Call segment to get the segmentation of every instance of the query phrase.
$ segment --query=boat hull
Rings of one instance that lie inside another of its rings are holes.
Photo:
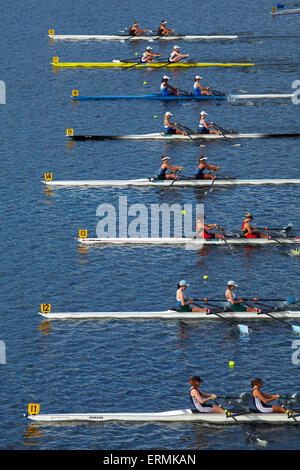
[[[72,96],[73,101],[95,101],[100,100],[98,101],[107,100],[149,100],[170,101],[179,101],[194,100],[198,101],[217,100],[225,100],[228,98],[224,95],[187,95],[177,96],[173,95],[169,96],[164,96],[156,94],[148,94],[150,95],[132,96],[86,96],[80,95],[76,96]]]
[[[221,318],[213,314],[207,314],[204,312],[180,312],[173,310],[166,310],[168,311],[144,312],[72,312],[50,313],[39,313],[42,317],[53,320],[65,320],[69,319],[74,320],[96,319],[103,320],[185,320],[194,320],[217,321]],[[263,314],[258,314],[255,312],[224,312],[220,312],[223,318],[231,320],[272,320],[270,316]],[[269,313],[279,319],[294,320],[300,320],[300,311],[278,311]]]
[[[149,63],[121,62],[116,61],[114,62],[52,62],[51,64],[56,67],[65,68],[129,68],[133,69],[134,68],[180,68],[203,67],[247,67],[254,66],[254,63],[221,63],[213,62],[209,63],[204,62],[186,63],[188,62],[169,63],[167,62],[163,63],[155,62]]]
[[[185,35],[163,36],[140,36],[118,35],[63,35],[49,34],[48,37],[54,40],[89,41],[124,41],[128,42],[141,41],[170,41],[185,40],[189,41],[196,40],[232,40],[240,38],[238,35]]]
[[[236,238],[226,238],[226,242],[222,239],[208,239],[177,237],[152,237],[142,237],[138,238],[74,238],[80,243],[85,246],[92,245],[175,245],[187,246],[191,249],[199,249],[203,246],[226,246],[227,244],[234,245],[245,245],[260,246],[278,245],[278,242],[274,239],[256,238],[258,239]],[[286,244],[300,244],[300,238],[289,238],[280,238],[280,242]]]
[[[161,140],[184,141],[192,142],[195,140],[209,140],[240,139],[263,138],[292,138],[299,137],[300,133],[247,133],[243,134],[241,133],[223,134],[219,135],[215,134],[192,134],[188,135],[176,134],[152,133],[151,134],[123,135],[66,135],[71,139],[77,141],[96,140],[100,141],[105,140]]]
[[[152,181],[148,178],[141,178],[143,179],[129,180],[74,180],[40,181],[48,187],[53,187],[57,188],[62,187],[88,187],[103,188],[110,187],[125,188],[129,186],[136,187],[169,187],[171,183],[173,187],[208,187],[212,185],[212,180],[180,180],[173,182],[170,180],[158,180]],[[270,184],[273,185],[279,185],[300,184],[300,179],[264,179],[242,180],[231,179],[221,180],[214,180],[214,187],[218,186],[223,187],[232,186],[255,185],[253,186]]]
[[[45,423],[88,422],[121,421],[119,422],[144,422],[148,421],[161,422],[179,422],[184,421],[228,425],[237,423],[233,419],[223,414],[213,413],[194,413],[189,409],[177,410],[164,412],[150,413],[94,413],[48,414],[28,415],[27,417],[35,422]],[[294,419],[289,419],[286,413],[252,413],[234,417],[239,423],[256,424],[296,424],[300,422],[299,417]]]

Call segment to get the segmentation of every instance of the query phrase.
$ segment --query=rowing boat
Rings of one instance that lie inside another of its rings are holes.
[[[163,96],[159,94],[137,95],[106,96],[96,95],[72,95],[71,98],[75,101],[79,101],[122,100],[150,100],[173,101],[177,101],[194,100],[198,101],[209,100],[225,100],[232,101],[240,99],[267,99],[292,98],[296,94],[290,94],[279,93],[275,94],[229,94],[228,96],[224,95],[186,95],[174,96],[176,95]]]
[[[209,239],[180,237],[139,237],[99,238],[84,238],[76,237],[75,240],[84,245],[165,245],[186,246],[197,249],[203,246],[225,246],[229,244],[232,245],[276,245],[281,243],[286,244],[300,244],[300,237],[279,237],[275,239],[259,238],[251,239],[240,237],[233,238],[227,237],[225,239]]]
[[[196,40],[228,40],[239,39],[239,35],[184,35],[162,36],[155,35],[141,36],[117,35],[60,35],[54,34],[54,30],[53,32],[48,34],[49,38],[54,40],[89,41],[124,41],[129,42],[145,40],[146,41],[170,41],[185,40],[189,41]]]
[[[70,319],[75,320],[98,319],[103,320],[107,319],[130,320],[198,320],[211,321],[220,320],[220,317],[211,313],[208,314],[204,312],[182,312],[172,309],[164,311],[144,312],[74,312],[46,313],[38,312],[39,315],[51,320],[65,320]],[[221,312],[223,319],[236,320],[271,320],[270,316],[263,314],[258,314],[255,312],[231,312],[225,311]],[[275,311],[269,313],[279,319],[296,319],[300,320],[300,311]]]
[[[292,9],[280,11],[275,11],[273,12],[272,10],[272,15],[280,15],[289,14],[300,13],[300,8],[296,8],[298,9]]]
[[[46,423],[82,422],[127,421],[139,422],[140,421],[169,422],[188,421],[227,425],[232,424],[236,424],[236,420],[240,423],[253,424],[265,423],[274,424],[296,424],[300,422],[300,416],[290,420],[286,413],[252,413],[236,416],[234,420],[225,414],[213,413],[197,413],[190,409],[182,409],[163,412],[131,413],[81,413],[59,414],[50,414],[24,415],[30,419],[37,422]]]
[[[161,180],[150,178],[140,178],[142,179],[124,180],[61,180],[53,181],[41,180],[42,183],[49,187],[113,187],[124,188],[128,186],[139,187],[169,187],[171,183],[175,187],[204,187],[211,186],[212,182],[211,180],[200,179],[185,179],[173,181],[167,180]],[[264,185],[268,184],[277,185],[300,184],[300,179],[253,179],[249,180],[227,179],[215,179],[214,186],[227,186],[256,185]]]
[[[300,133],[246,133],[214,134],[191,134],[187,135],[177,134],[153,133],[145,134],[119,135],[75,135],[72,129],[67,129],[66,135],[71,139],[79,141],[94,140],[165,140],[172,140],[187,141],[191,142],[196,139],[214,140],[235,139],[265,138],[280,138],[299,137]]]
[[[209,100],[224,100],[228,98],[224,95],[185,95],[177,96],[173,95],[167,96],[163,96],[159,94],[150,94],[146,95],[142,95],[138,96],[139,95],[107,96],[85,96],[81,95],[75,96],[72,95],[72,99],[75,101],[83,101],[106,100],[155,100],[167,101],[190,100],[194,100],[198,101]]]
[[[86,68],[109,68],[113,67],[122,68],[161,68],[165,67],[170,68],[179,68],[202,67],[222,67],[245,66],[253,66],[255,63],[237,63],[197,62],[179,62],[175,63],[161,62],[142,63],[134,62],[124,62],[117,60],[112,61],[114,62],[59,62],[58,57],[53,57],[53,61],[51,64],[56,67],[67,68],[81,67]]]

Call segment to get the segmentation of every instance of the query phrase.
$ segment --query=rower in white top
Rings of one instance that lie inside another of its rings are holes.
[[[212,96],[212,93],[209,91],[211,87],[205,87],[201,85],[200,81],[202,78],[201,76],[197,75],[196,75],[194,79],[193,92],[194,95],[197,96],[201,95]]]
[[[174,87],[172,86],[168,83],[169,77],[166,75],[164,75],[162,79],[160,88],[162,97],[163,96],[168,96],[172,95],[179,96],[178,87]]]
[[[183,54],[179,53],[179,46],[175,45],[173,48],[173,50],[170,55],[168,60],[170,64],[171,63],[176,63],[181,62],[182,59],[185,58],[189,57],[189,54]]]
[[[164,120],[164,133],[167,134],[178,134],[187,135],[187,132],[182,130],[178,128],[178,123],[176,122],[174,123],[170,122],[170,118],[172,115],[172,113],[168,111],[168,112],[165,113]]]
[[[206,118],[207,114],[205,111],[201,111],[200,116],[199,129],[199,133],[204,134],[215,134],[219,135],[222,133],[218,130],[213,128],[216,127],[216,124],[212,122],[206,122]]]
[[[152,52],[152,48],[149,46],[148,46],[143,54],[141,58],[141,62],[143,63],[152,62],[154,57],[159,57],[162,55],[160,54],[154,53]]]

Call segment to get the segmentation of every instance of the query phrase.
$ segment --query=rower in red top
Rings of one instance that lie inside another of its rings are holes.
[[[157,34],[160,36],[169,36],[173,34],[174,34],[175,30],[174,29],[170,29],[166,27],[167,22],[164,20],[162,20],[160,25],[159,26]]]
[[[142,34],[147,32],[147,30],[145,29],[140,29],[137,21],[134,21],[134,23],[129,30],[129,35],[132,36],[141,36]]]
[[[196,226],[196,233],[197,231],[199,237],[201,238],[208,239],[224,239],[224,235],[212,232],[211,231],[215,229],[222,230],[223,230],[222,227],[221,227],[216,224],[209,224],[205,223],[205,216],[203,221],[203,215],[199,215],[197,219]]]
[[[160,57],[162,55],[160,54],[154,53],[152,52],[152,48],[149,46],[148,46],[143,54],[141,58],[141,62],[143,63],[152,62],[152,59],[156,57]]]
[[[258,238],[266,238],[270,239],[271,237],[267,235],[262,234],[256,227],[252,227],[250,223],[253,219],[252,213],[248,212],[245,215],[244,221],[242,225],[242,229],[243,235],[247,238],[251,239]]]

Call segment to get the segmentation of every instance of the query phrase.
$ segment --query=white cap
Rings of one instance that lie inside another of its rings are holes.
[[[148,46],[147,46],[146,50],[152,50],[152,47]]]
[[[168,111],[165,113],[165,116],[170,115],[168,116],[172,116],[172,113]]]
[[[162,155],[162,160],[168,159],[169,161],[170,159],[170,158],[164,155],[163,157]]]
[[[173,49],[179,49],[180,47],[176,45],[174,45]]]
[[[207,115],[207,113],[205,111],[201,111],[200,115]]]
[[[232,280],[231,280],[229,281],[228,281],[227,285],[229,286],[233,286],[238,287],[238,284],[236,283]]]
[[[197,76],[196,74],[195,79],[202,79],[202,77],[198,75]]]
[[[179,283],[179,286],[186,286],[186,287],[190,285],[191,284],[188,284],[185,280],[181,280]]]
[[[164,75],[163,78],[164,79],[168,80],[170,78],[166,75]]]
[[[199,157],[199,161],[202,160],[207,160],[207,157],[201,157],[203,156]]]

